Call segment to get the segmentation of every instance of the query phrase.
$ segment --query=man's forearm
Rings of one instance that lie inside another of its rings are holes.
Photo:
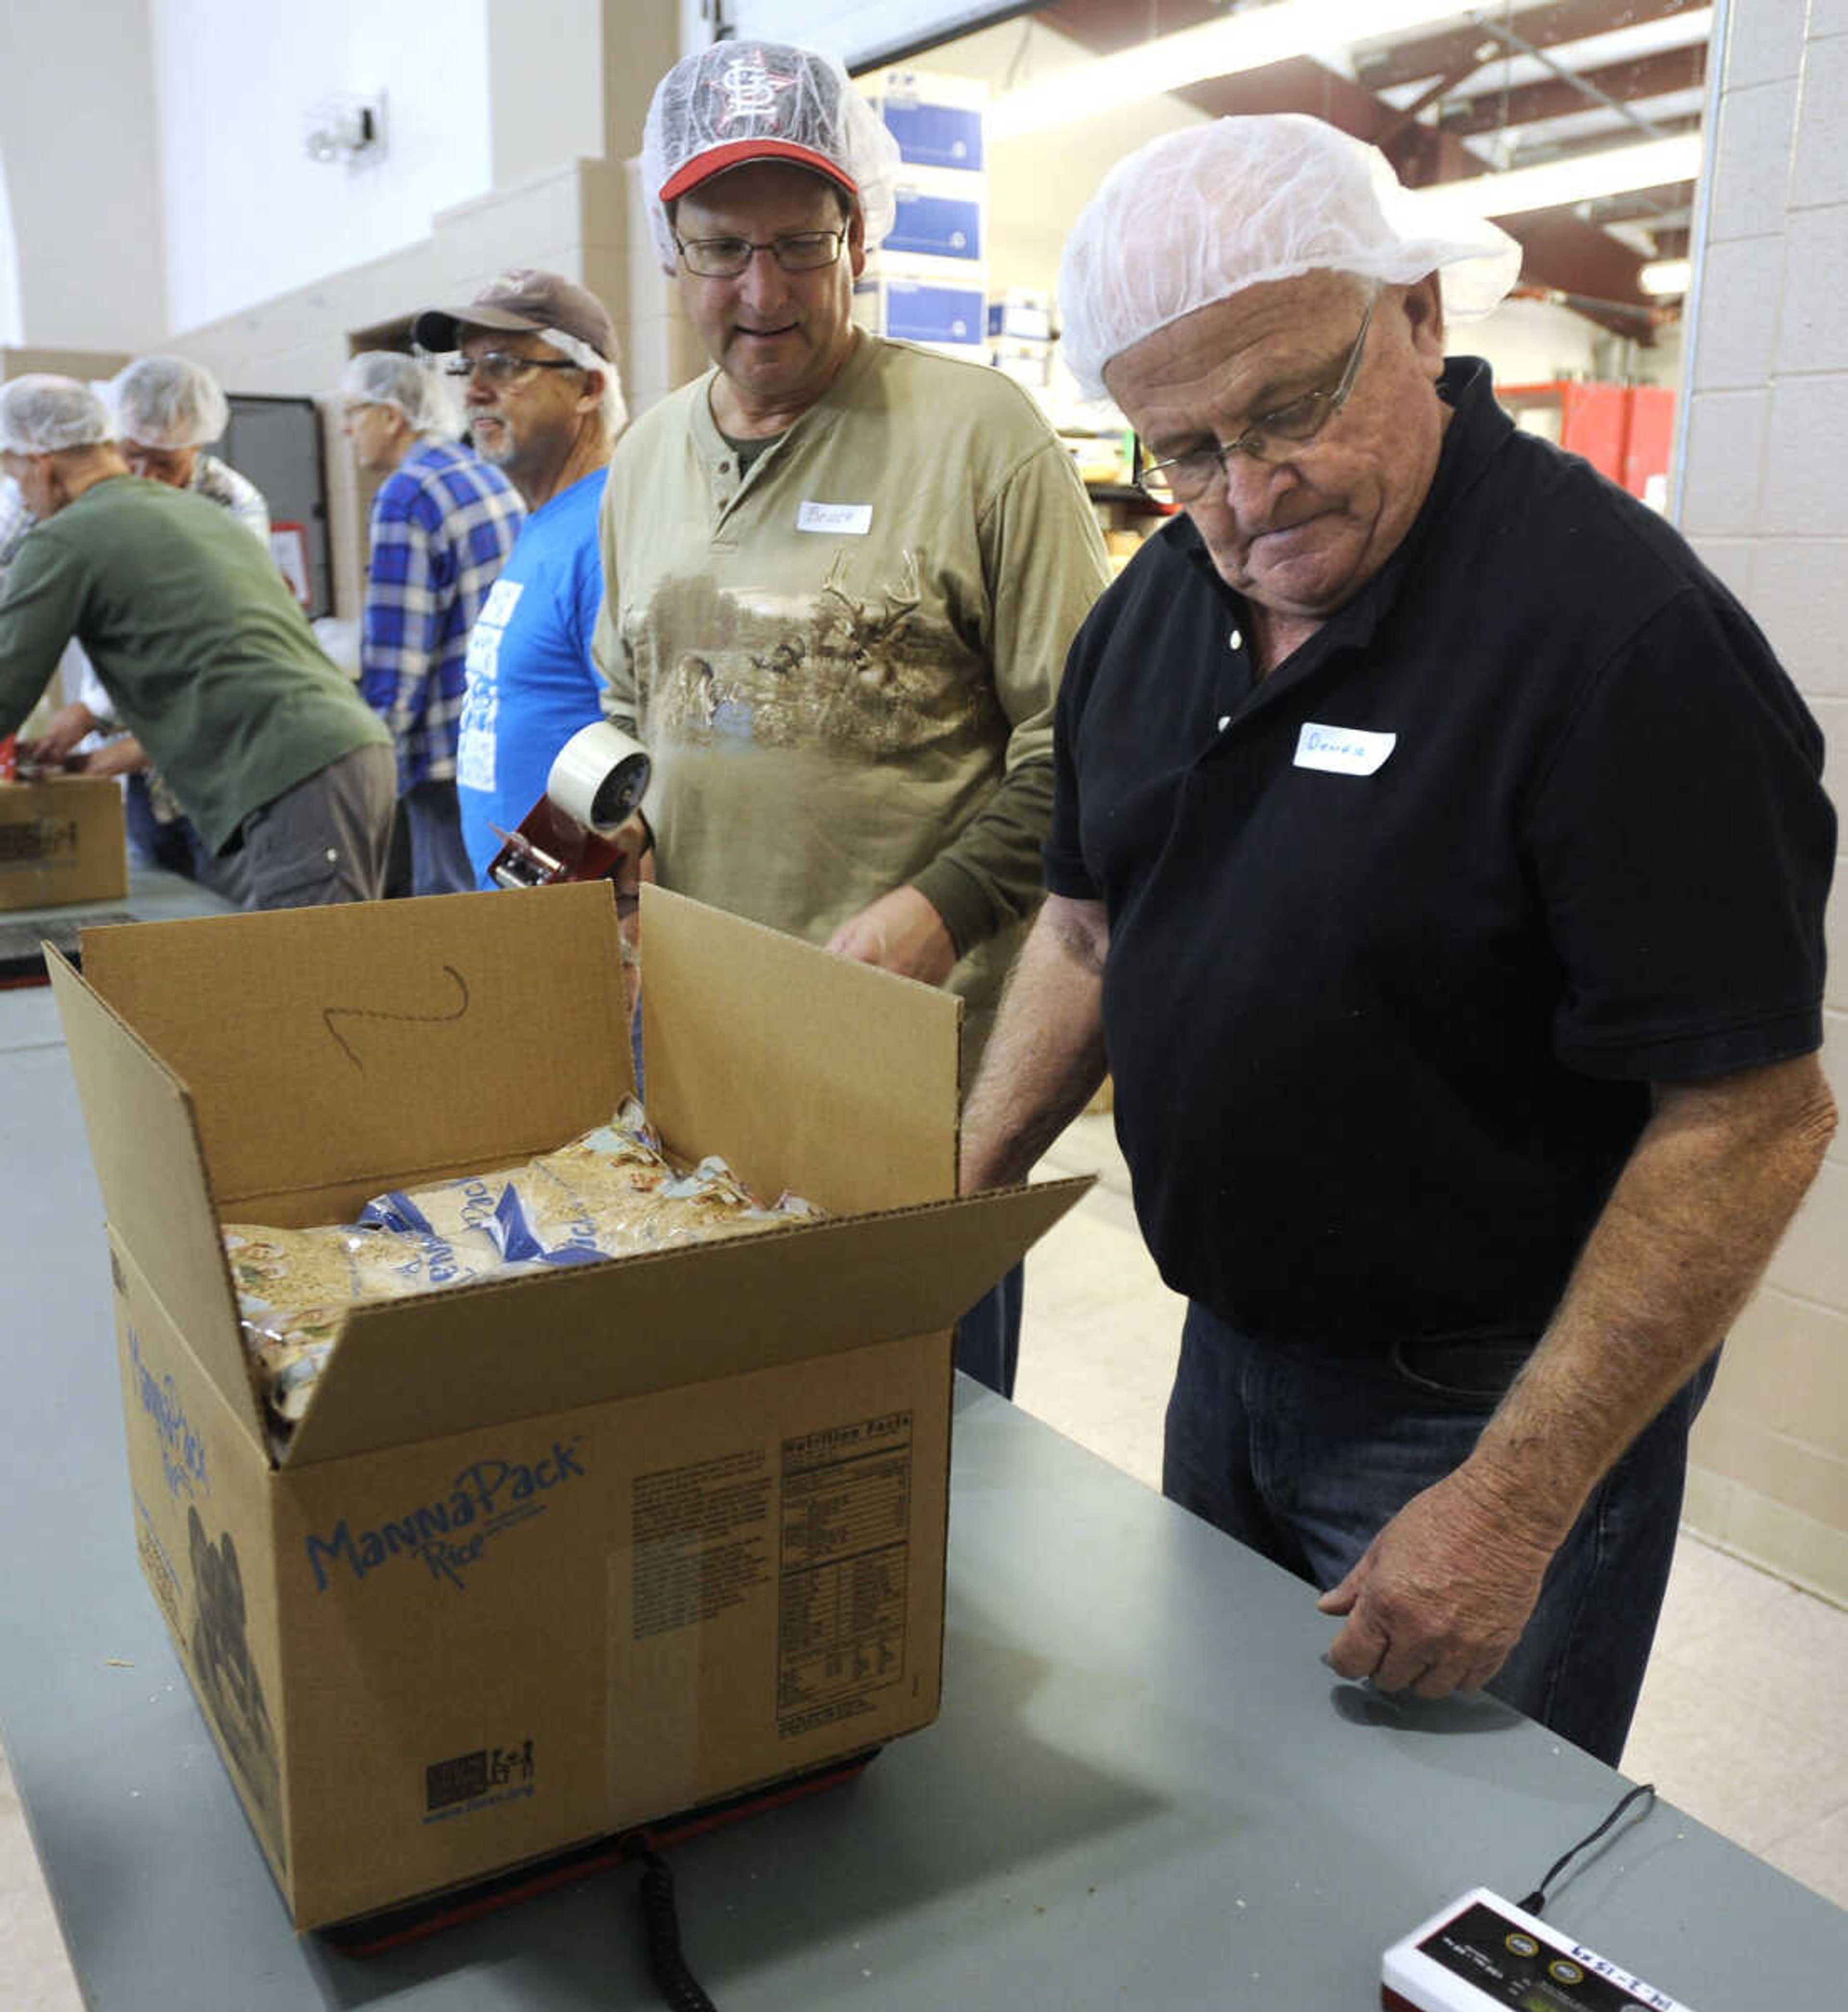
[[[1593,1487],[1675,1390],[1720,1343],[1763,1272],[1820,1165],[1835,1126],[1834,1104],[1814,1056],[1704,1083],[1659,1090],[1657,1108],[1593,1231],[1548,1333],[1483,1433],[1462,1474],[1500,1502],[1514,1525],[1549,1545],[1562,1539]]]
[[[965,1193],[1024,1179],[1047,1147],[1083,1107],[1103,1078],[1106,1065],[1101,1007],[1102,976],[1108,936],[1101,906],[1051,896],[1040,911],[1011,977],[979,1076],[965,1113],[961,1187]]]
[[[981,809],[912,881],[944,919],[960,957],[1033,910],[1043,888],[1041,855],[1051,819],[1054,780],[1051,759],[1022,762],[1004,779]]]

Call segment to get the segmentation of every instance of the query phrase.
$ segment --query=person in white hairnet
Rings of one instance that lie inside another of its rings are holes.
[[[253,483],[206,450],[224,434],[230,421],[229,404],[212,374],[200,365],[176,356],[149,355],[137,359],[109,382],[106,394],[115,413],[118,444],[131,473],[175,487],[190,489],[227,510],[268,549],[271,525],[267,501]]]
[[[401,351],[368,351],[351,358],[341,380],[342,424],[359,469],[384,479],[372,501],[367,580],[360,634],[361,694],[390,729],[398,751],[399,802],[409,833],[414,894],[468,891],[476,877],[462,835],[456,785],[458,727],[466,691],[466,658],[470,631],[512,549],[526,512],[519,494],[505,475],[457,443],[460,416],[444,383],[427,362]]]
[[[240,854],[242,905],[255,909],[369,899],[380,893],[394,807],[394,762],[387,732],[316,644],[305,615],[272,561],[223,510],[194,493],[133,477],[113,442],[112,417],[92,391],[69,378],[34,373],[0,386],[0,471],[18,483],[35,522],[18,548],[0,597],[0,740],[27,718],[73,637],[83,644],[113,710],[160,768],[212,855]]]
[[[247,478],[205,450],[223,434],[230,421],[227,400],[210,372],[186,359],[152,355],[134,360],[113,379],[92,387],[112,412],[116,444],[131,474],[195,494],[221,507],[269,552],[271,519],[266,500]],[[118,732],[102,685],[86,662],[75,697],[53,715],[44,739],[48,754],[60,758],[94,733],[113,737],[87,755],[85,772],[125,777],[125,808],[130,844],[150,862],[236,894],[235,870],[228,862],[219,866],[183,813],[175,794],[152,765],[136,737]]]
[[[1040,891],[1039,854],[1051,801],[1051,705],[1065,647],[1107,577],[1100,532],[1071,458],[1022,389],[1001,373],[856,329],[853,287],[894,222],[897,144],[834,59],[788,45],[728,41],[684,59],[658,84],[644,127],[642,164],[655,244],[713,367],[637,421],[613,457],[601,526],[605,596],[597,647],[615,721],[646,744],[655,765],[646,809],[661,883],[856,958],[960,994],[972,1064]],[[959,1325],[958,1364],[1004,1394],[1011,1391],[1019,1336],[1021,1274],[1016,1270]]]
[[[1079,633],[1062,687],[1047,897],[965,1122],[965,1187],[1018,1179],[1109,1068],[1140,1223],[1165,1279],[1190,1301],[1166,1428],[1165,1492],[1322,1589],[1337,1674],[1433,1700],[1482,1686],[1614,1765],[1623,1748],[1671,1561],[1690,1425],[1723,1337],[1818,1166],[1835,1116],[1819,1065],[1824,906],[1835,844],[1816,726],[1747,614],[1658,516],[1500,411],[1485,362],[1445,353],[1446,318],[1488,309],[1515,277],[1519,254],[1500,231],[1401,189],[1376,151],[1311,118],[1230,118],[1151,143],[1109,175],[1066,244],[1059,286],[1068,359],[1081,382],[1114,397],[1141,442],[1143,488],[1181,511],[1143,547]]]

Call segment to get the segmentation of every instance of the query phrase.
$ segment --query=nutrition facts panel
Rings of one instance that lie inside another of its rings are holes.
[[[778,1708],[781,1732],[791,1735],[870,1709],[870,1694],[899,1680],[904,1673],[912,1451],[912,1415],[904,1411],[785,1440],[782,1450]]]

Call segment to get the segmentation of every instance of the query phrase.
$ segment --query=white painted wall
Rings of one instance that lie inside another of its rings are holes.
[[[436,212],[484,193],[494,185],[487,1],[322,0],[306,8],[287,0],[144,0],[151,21],[155,95],[160,108],[169,328],[186,330],[427,237]],[[316,164],[303,145],[316,105],[339,97],[384,95],[387,141],[382,158],[359,166]]]
[[[1682,528],[1757,619],[1821,725],[1828,746],[1825,776],[1839,815],[1848,808],[1848,491],[1841,471],[1848,462],[1848,0],[1730,0],[1700,266],[1696,329],[1690,345],[1686,453],[1679,504]],[[1848,1129],[1843,1129],[1757,1296],[1739,1322],[1696,1436],[1688,1513],[1695,1526],[1778,1571],[1848,1604]],[[1839,1104],[1848,1111],[1848,862],[1839,856],[1825,936],[1829,957],[1823,1058]]]
[[[40,348],[112,350],[149,346],[166,330],[166,306],[155,105],[148,84],[148,0],[83,0],[80,6],[48,5],[45,0],[0,0],[0,142],[4,144],[12,227],[17,341]]]
[[[6,177],[4,153],[0,152],[0,348],[20,345],[23,341],[18,260]]]

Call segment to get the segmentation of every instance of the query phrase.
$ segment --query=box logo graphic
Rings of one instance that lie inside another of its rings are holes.
[[[481,1562],[489,1541],[544,1511],[555,1491],[584,1477],[581,1436],[568,1442],[555,1439],[549,1452],[531,1463],[496,1457],[476,1461],[459,1472],[449,1493],[373,1527],[355,1530],[344,1516],[326,1536],[310,1532],[305,1543],[317,1592],[325,1592],[342,1566],[358,1581],[398,1557],[420,1559],[432,1577],[463,1589],[469,1569]]]
[[[211,1492],[204,1439],[191,1425],[170,1373],[158,1375],[143,1358],[138,1335],[131,1325],[128,1335],[132,1379],[139,1406],[153,1423],[166,1486],[171,1497],[197,1500]]]

